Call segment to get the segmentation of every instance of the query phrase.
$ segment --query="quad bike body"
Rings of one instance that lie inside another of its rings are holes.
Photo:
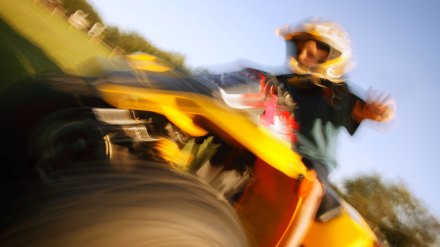
[[[294,218],[303,198],[307,196],[310,184],[320,182],[306,170],[299,155],[292,151],[289,141],[283,140],[259,121],[258,107],[241,107],[239,96],[226,92],[211,80],[186,75],[139,54],[130,58],[97,59],[86,67],[88,75],[78,76],[48,74],[18,89],[22,97],[7,97],[2,106],[2,127],[8,129],[6,140],[18,142],[22,145],[4,145],[2,159],[13,168],[4,168],[4,196],[20,202],[21,194],[44,195],[58,188],[71,192],[71,197],[51,192],[55,199],[46,196],[36,204],[41,208],[61,201],[73,206],[72,201],[85,202],[71,207],[70,212],[85,221],[79,222],[62,215],[50,217],[49,223],[60,222],[67,218],[63,232],[55,242],[32,233],[34,245],[48,246],[64,241],[83,245],[88,236],[75,242],[67,234],[70,230],[76,234],[85,233],[74,229],[90,226],[98,232],[96,236],[103,234],[98,224],[89,224],[94,214],[87,209],[103,207],[111,216],[99,213],[97,221],[121,222],[126,217],[142,217],[142,210],[134,211],[134,215],[126,214],[132,207],[143,208],[150,213],[161,209],[159,213],[145,216],[142,228],[148,229],[149,246],[160,243],[166,246],[186,246],[208,246],[209,240],[216,246],[277,246],[288,233],[289,225]],[[342,201],[342,214],[327,222],[315,222],[304,242],[303,246],[374,246],[376,242],[374,234],[362,217],[346,203]],[[19,235],[11,219],[4,221],[6,243],[13,243]],[[120,243],[130,238],[130,233],[124,230],[124,234],[107,234]],[[136,189],[121,190],[121,182],[145,184],[145,188],[133,185]],[[34,229],[39,222],[30,216],[30,220],[24,220],[22,224],[35,227],[17,229]],[[175,229],[153,241],[159,229]],[[140,202],[128,198],[141,197],[144,190],[151,197]],[[90,201],[90,190],[103,197],[95,201]],[[108,239],[103,238],[92,246],[106,246]],[[121,205],[112,207],[117,198],[123,198]],[[77,186],[91,186],[89,190],[76,190]],[[190,237],[198,234],[193,229],[198,229],[202,240]],[[5,205],[5,211],[12,210],[16,204]],[[59,232],[58,223],[47,228]],[[138,235],[133,235],[133,240],[146,241]],[[213,217],[218,209],[224,217]],[[97,186],[92,186],[94,179],[90,174],[96,175]],[[247,97],[248,104],[258,97],[258,92],[254,98]],[[120,227],[116,224],[109,227],[111,231]],[[172,236],[177,236],[174,242],[167,242]],[[185,201],[181,197],[187,194],[190,199]],[[203,191],[194,195],[193,190]],[[157,200],[157,204],[145,203]],[[128,66],[113,66],[122,63]],[[215,169],[206,170],[209,165]],[[166,221],[173,227],[166,227]],[[29,191],[29,186],[37,189]],[[104,207],[99,204],[107,201]],[[133,225],[128,221],[123,224]]]

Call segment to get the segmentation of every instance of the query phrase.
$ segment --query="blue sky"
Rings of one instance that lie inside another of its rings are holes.
[[[350,83],[362,91],[371,88],[389,93],[396,100],[397,114],[393,121],[385,125],[365,122],[353,137],[342,134],[338,154],[339,166],[330,178],[335,182],[363,173],[379,173],[389,181],[403,181],[431,212],[440,218],[440,162],[439,131],[440,109],[435,97],[440,91],[437,60],[440,56],[440,50],[437,46],[440,35],[438,12],[440,8],[440,1],[432,0],[372,0],[368,1],[352,0],[321,0],[301,1],[273,0],[269,1],[233,0],[214,1],[180,0],[149,1],[127,0],[88,0],[96,9],[106,24],[114,25],[125,31],[136,31],[159,48],[184,54],[188,65],[194,68],[223,64],[242,59],[265,66],[281,66],[284,62],[284,41],[273,32],[279,26],[298,22],[306,18],[316,16],[335,21],[341,24],[351,36],[356,67],[349,74]]]

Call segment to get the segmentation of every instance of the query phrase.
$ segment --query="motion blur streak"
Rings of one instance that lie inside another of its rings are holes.
[[[159,164],[149,164],[145,167],[145,162],[124,161],[139,169],[128,172],[116,171],[105,162],[91,163],[87,169],[70,170],[69,172],[58,173],[53,176],[53,186],[40,196],[31,198],[24,202],[22,208],[17,208],[17,213],[10,216],[22,219],[0,235],[0,246],[95,246],[200,246],[247,246],[247,240],[238,220],[231,207],[226,202],[219,200],[216,193],[192,176],[176,173]]]

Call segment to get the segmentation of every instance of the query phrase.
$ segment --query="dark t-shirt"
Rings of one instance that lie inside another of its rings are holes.
[[[352,118],[352,110],[356,101],[360,99],[351,92],[345,83],[335,84],[329,81],[312,77],[309,75],[299,75],[291,74],[289,75],[283,75],[278,77],[279,81],[290,94],[295,102],[294,116],[299,125],[299,129],[297,135],[298,140],[294,149],[306,159],[313,160],[326,165],[329,171],[333,170],[336,166],[336,162],[335,158],[337,137],[342,126],[352,135],[360,124]]]

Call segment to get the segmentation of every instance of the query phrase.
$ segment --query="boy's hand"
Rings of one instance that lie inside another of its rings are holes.
[[[369,96],[364,104],[359,101],[357,101],[353,109],[352,114],[355,120],[359,122],[365,119],[369,119],[380,122],[390,121],[394,117],[393,100],[388,95],[376,92],[369,91]]]

